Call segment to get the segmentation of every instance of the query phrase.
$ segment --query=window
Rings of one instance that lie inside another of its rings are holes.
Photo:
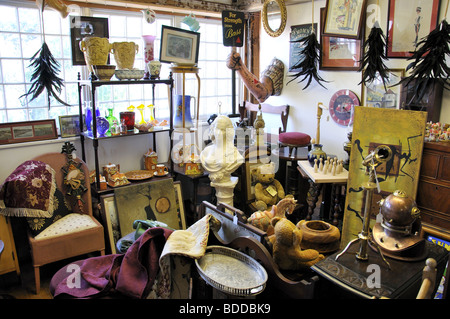
[[[38,8],[33,1],[2,1],[0,8],[0,123],[56,118],[61,115],[78,114],[78,99],[77,80],[79,72],[84,79],[88,78],[86,66],[72,66],[69,17],[62,19],[59,13],[50,9],[44,10],[44,36],[42,30],[42,23]],[[221,21],[213,19],[198,19],[201,27],[199,62],[201,84],[200,117],[206,120],[211,114],[219,112],[219,103],[223,113],[231,113],[231,71],[226,66],[225,61],[231,49],[223,46]],[[162,24],[179,26],[183,17],[158,14],[156,22],[152,24],[146,23],[140,12],[90,9],[90,15],[96,17],[107,17],[109,28],[109,42],[132,41],[139,45],[134,67],[144,70],[143,45],[142,34],[157,35],[154,46],[155,60],[159,57],[161,29]],[[60,66],[59,77],[65,81],[60,97],[71,106],[63,105],[51,98],[49,109],[45,90],[37,99],[32,101],[21,96],[27,92],[31,84],[30,80],[33,69],[30,65],[30,59],[41,47],[44,39]],[[96,99],[101,115],[106,116],[107,108],[114,107],[114,113],[117,118],[119,113],[131,105],[138,106],[142,104],[147,105],[152,103],[152,88],[146,85],[122,85],[98,87]],[[157,85],[155,89],[155,113],[157,119],[169,118],[167,91],[166,85]],[[197,78],[186,77],[186,94],[197,94]],[[163,64],[160,78],[168,78],[170,70],[170,65]],[[176,82],[175,89],[180,90],[181,85],[179,76],[175,74],[174,78]],[[110,53],[110,63],[115,65],[114,56]]]

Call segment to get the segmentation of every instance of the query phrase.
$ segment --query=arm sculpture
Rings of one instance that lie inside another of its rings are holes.
[[[256,99],[261,103],[268,99],[271,95],[280,95],[283,86],[284,70],[284,66],[283,62],[275,58],[274,58],[269,66],[261,75],[261,81],[253,74],[247,68],[241,61],[240,55],[236,52],[232,52],[227,59],[227,67],[237,71],[241,77],[245,85]]]

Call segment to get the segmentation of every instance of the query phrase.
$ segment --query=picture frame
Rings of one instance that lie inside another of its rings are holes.
[[[400,109],[401,103],[401,86],[397,85],[401,80],[405,73],[405,69],[389,69],[389,79],[387,79],[386,90],[380,77],[376,79],[368,86],[363,82],[361,86],[361,102],[363,106]]]
[[[111,254],[115,254],[117,252],[116,245],[119,239],[122,237],[119,224],[117,212],[117,208],[115,204],[114,194],[110,194],[100,195],[101,210],[100,211],[101,216],[105,230],[108,242],[109,242]]]
[[[314,23],[313,26],[311,24],[307,24],[297,25],[291,26],[290,41],[289,69],[289,71],[296,70],[292,67],[294,66],[302,61],[305,57],[300,53],[305,46],[300,43],[292,41],[297,41],[310,35],[312,31],[312,27],[317,33],[317,23]]]
[[[114,191],[119,223],[122,235],[125,236],[134,231],[133,224],[135,220],[152,220],[164,223],[169,227],[175,229],[182,229],[183,222],[178,214],[178,210],[174,184],[172,178],[162,178],[160,179],[152,179],[148,181],[126,185],[127,186],[117,187]]]
[[[108,18],[99,17],[77,16],[70,16],[70,33],[71,43],[72,61],[72,65],[86,65],[84,54],[80,48],[80,41],[84,38],[89,36],[96,37],[109,38]],[[107,62],[109,65],[109,56]]]
[[[162,25],[160,52],[160,62],[167,63],[173,63],[179,65],[195,65],[198,63],[198,59],[200,39],[200,33],[192,31],[164,25]]]
[[[5,144],[12,144],[24,142],[43,140],[53,139],[57,139],[58,137],[56,125],[56,121],[53,119],[46,120],[26,121],[21,122],[3,123],[0,124],[0,145]]]
[[[415,0],[389,0],[387,34],[387,50],[386,54],[388,58],[407,58],[412,56],[412,52],[414,52],[416,43],[422,38],[426,36],[437,27],[439,14],[440,0],[431,0],[427,1]],[[420,7],[420,11],[416,10]]]
[[[321,21],[320,19],[321,27],[320,37],[321,55],[319,65],[319,70],[330,70],[353,71],[359,71],[361,64],[361,60],[364,53],[363,40],[332,36],[328,36],[323,33],[325,21],[326,8],[321,8],[320,13]],[[362,30],[361,37],[363,38],[364,30]]]
[[[59,120],[60,134],[61,137],[71,137],[80,135],[80,119],[79,115],[66,115],[64,116],[59,116]]]
[[[178,210],[178,214],[181,221],[181,227],[183,230],[187,228],[186,222],[184,205],[182,189],[182,186],[180,181],[174,181],[173,184],[174,184],[176,199]]]
[[[355,0],[351,1],[333,0],[327,0],[326,5],[325,23],[323,33],[325,35],[344,38],[361,39],[361,31],[363,28],[363,23],[366,5],[366,0]]]

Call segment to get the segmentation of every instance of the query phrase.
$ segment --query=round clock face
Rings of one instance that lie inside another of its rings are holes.
[[[329,111],[332,118],[337,124],[345,126],[349,124],[352,114],[353,114],[352,109],[355,106],[359,106],[360,102],[356,94],[349,90],[338,90],[332,97],[330,101],[329,107]]]

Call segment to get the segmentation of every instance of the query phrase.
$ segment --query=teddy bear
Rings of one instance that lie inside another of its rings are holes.
[[[272,249],[273,259],[280,269],[281,270],[286,270],[301,271],[307,269],[324,258],[324,255],[313,249],[302,250],[300,247],[303,235],[301,230],[289,220],[285,218],[275,217],[271,220],[271,223],[274,228],[274,235],[268,237],[272,245]]]
[[[252,176],[256,183],[254,187],[255,199],[254,207],[259,211],[265,211],[269,208],[278,203],[281,199],[285,198],[285,192],[283,187],[279,181],[275,177],[275,163],[270,163],[261,165],[253,171]]]

